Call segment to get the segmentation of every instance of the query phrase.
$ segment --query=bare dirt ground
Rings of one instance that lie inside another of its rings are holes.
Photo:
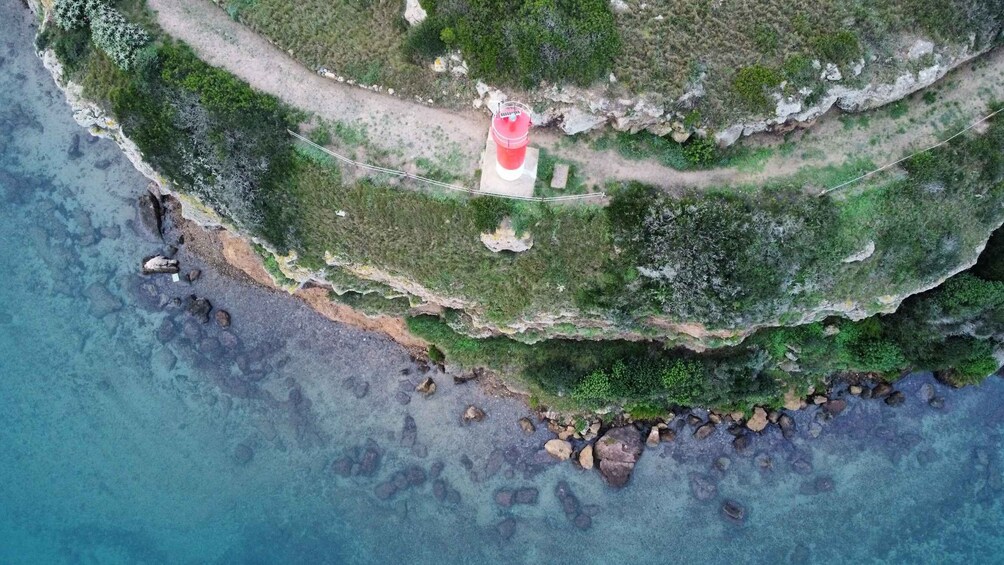
[[[147,0],[161,27],[169,34],[188,43],[207,63],[227,69],[259,90],[273,94],[289,104],[330,121],[350,124],[364,128],[369,143],[384,152],[384,165],[414,171],[414,161],[424,158],[440,164],[466,178],[475,174],[490,122],[487,114],[475,111],[455,112],[333,81],[311,71],[251,30],[232,20],[225,12],[207,0]],[[585,143],[568,144],[567,138],[553,128],[534,131],[534,144],[576,161],[587,183],[601,186],[609,180],[635,180],[673,190],[760,182],[790,175],[805,167],[835,166],[853,159],[869,159],[879,166],[895,160],[907,152],[934,144],[945,131],[954,131],[986,114],[987,103],[1004,92],[1004,49],[999,48],[977,61],[966,64],[929,89],[936,93],[933,101],[917,93],[902,102],[896,113],[886,108],[856,115],[846,115],[834,110],[819,119],[810,129],[792,133],[787,141],[779,135],[764,134],[746,140],[748,145],[770,149],[770,158],[753,170],[724,168],[702,171],[678,171],[652,160],[629,160],[611,150],[599,152]]]

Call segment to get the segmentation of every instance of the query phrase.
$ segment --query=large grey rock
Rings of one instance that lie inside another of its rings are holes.
[[[606,117],[586,112],[576,107],[572,107],[563,111],[563,116],[561,128],[567,135],[573,135],[591,130],[601,126],[606,122]]]
[[[521,236],[517,235],[513,227],[511,220],[507,216],[502,222],[495,232],[489,233],[483,233],[480,237],[483,244],[490,250],[497,253],[504,251],[509,251],[518,253],[526,251],[532,248],[534,242],[533,237],[529,232],[525,233]]]
[[[599,461],[600,472],[608,484],[615,487],[623,487],[629,480],[634,467],[642,453],[642,439],[640,434],[633,426],[625,426],[608,430],[595,444],[595,454]]]
[[[161,255],[145,257],[142,262],[142,272],[144,275],[159,274],[177,274],[180,270],[179,262],[177,260],[168,258]]]
[[[417,25],[426,19],[427,13],[424,8],[420,5],[419,0],[405,0],[405,4],[404,19],[411,25]]]

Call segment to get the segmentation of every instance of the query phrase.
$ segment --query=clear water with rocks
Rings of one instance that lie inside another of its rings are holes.
[[[670,561],[748,563],[1004,563],[1004,512],[1001,507],[1004,382],[995,378],[980,387],[951,392],[922,374],[901,383],[907,401],[900,408],[850,397],[845,413],[824,422],[813,409],[796,414],[797,431],[789,441],[774,426],[738,455],[723,427],[701,442],[684,426],[677,440],[646,449],[627,488],[617,491],[604,487],[599,474],[552,462],[540,449],[548,435],[543,426],[527,438],[515,422],[529,411],[516,400],[486,397],[474,384],[456,385],[432,370],[440,389],[428,400],[413,391],[425,373],[402,349],[380,336],[327,322],[296,300],[217,273],[181,247],[182,270],[203,269],[194,285],[138,275],[139,259],[163,248],[138,223],[135,201],[147,184],[109,141],[95,140],[75,125],[59,91],[32,52],[31,16],[17,0],[5,0],[0,8],[0,483],[0,563],[665,563]],[[170,301],[195,294],[232,313],[230,329],[196,322]],[[498,489],[536,488],[536,502],[502,507],[495,500]],[[577,525],[566,516],[555,490],[564,480],[577,499]],[[721,516],[725,499],[743,505],[746,522],[737,526]],[[482,423],[462,425],[459,415],[472,402],[489,413]],[[933,387],[946,406],[933,410],[923,395]]]

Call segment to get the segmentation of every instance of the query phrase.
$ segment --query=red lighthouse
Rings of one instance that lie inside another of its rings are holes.
[[[510,181],[517,180],[523,172],[523,167],[526,156],[529,139],[528,133],[532,123],[529,108],[524,104],[517,102],[503,102],[492,117],[491,136],[497,148],[496,172],[503,180]]]

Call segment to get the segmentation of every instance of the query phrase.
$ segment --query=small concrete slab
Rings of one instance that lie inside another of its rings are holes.
[[[566,188],[570,169],[569,164],[559,163],[554,166],[553,174],[550,185],[551,188],[561,190]]]
[[[497,154],[496,144],[489,133],[481,163],[481,173],[480,192],[511,196],[530,197],[534,196],[534,190],[537,174],[539,149],[528,146],[521,176],[517,180],[509,181],[500,178],[496,170]]]

